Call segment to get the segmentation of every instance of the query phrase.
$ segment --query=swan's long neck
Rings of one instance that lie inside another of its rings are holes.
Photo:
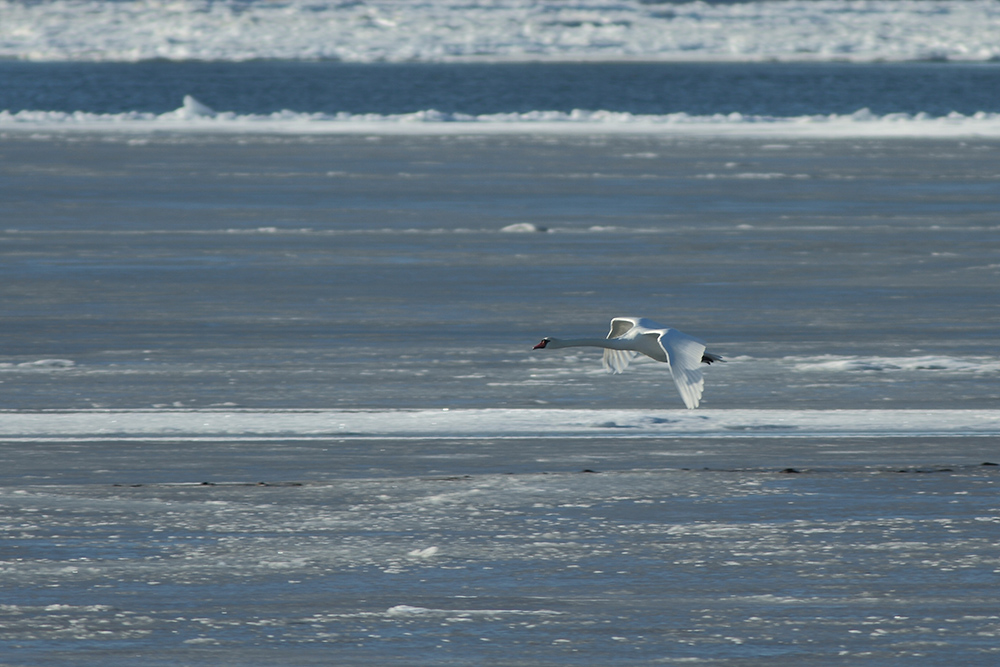
[[[566,339],[550,338],[547,347],[554,348],[579,347],[597,347],[609,349],[629,349],[629,345],[630,341],[626,341],[615,339],[598,338]]]

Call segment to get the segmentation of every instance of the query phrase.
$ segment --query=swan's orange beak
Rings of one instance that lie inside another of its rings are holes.
[[[548,340],[543,339],[543,340],[533,347],[533,349],[541,349],[545,348],[548,342]]]

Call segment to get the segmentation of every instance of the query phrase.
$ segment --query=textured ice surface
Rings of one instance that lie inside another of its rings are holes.
[[[143,483],[141,476],[121,476],[118,484],[5,485],[0,494],[4,538],[0,640],[16,664],[75,664],[99,654],[104,664],[248,664],[275,664],[293,654],[296,664],[328,664],[332,652],[340,664],[440,664],[441,660],[517,665],[646,663],[665,659],[767,665],[778,655],[805,665],[847,659],[986,665],[995,660],[1000,623],[993,594],[999,570],[995,533],[1000,522],[995,467],[863,468],[820,471],[643,469],[593,473],[535,473],[407,476],[397,473],[364,479],[335,479],[350,459],[334,455],[296,483]],[[573,441],[556,445],[566,456],[575,456]],[[93,464],[107,463],[96,450]]]
[[[704,339],[728,361],[705,368],[704,408],[715,410],[996,410],[1000,365],[995,344],[1000,267],[995,250],[1000,192],[996,140],[723,140],[657,137],[302,137],[155,135],[3,138],[0,171],[8,184],[0,288],[6,315],[0,383],[6,409],[39,410],[208,408],[218,410],[485,409],[498,408],[641,409],[666,419],[683,406],[663,365],[640,359],[619,377],[602,372],[599,350],[531,350],[542,336],[605,336],[611,316],[646,315]],[[512,225],[547,232],[504,233]]]
[[[959,60],[986,61],[1000,55],[996,36],[1000,21],[1000,4],[995,0],[775,0],[759,2],[644,2],[640,0],[580,0],[570,3],[523,0],[475,1],[434,0],[430,2],[309,0],[229,2],[209,0],[179,2],[68,0],[39,3],[0,1],[0,56],[36,60],[137,60],[158,58],[216,60],[281,59],[330,59],[366,62],[397,61],[579,59],[710,60]]]
[[[171,134],[50,136],[0,138],[5,222],[0,238],[4,344],[0,365],[0,652],[5,663],[32,665],[614,665],[682,662],[711,665],[994,665],[998,658],[998,465],[997,401],[997,149],[996,140],[727,140],[642,137],[302,137]],[[638,363],[621,376],[604,374],[596,350],[544,355],[530,348],[543,335],[604,335],[612,315],[646,314],[704,338],[729,361],[706,368],[706,409],[685,411],[660,363]],[[504,233],[522,222],[548,232]]]

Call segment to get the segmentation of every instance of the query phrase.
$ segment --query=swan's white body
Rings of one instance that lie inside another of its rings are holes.
[[[703,391],[704,381],[700,365],[704,362],[720,361],[721,357],[705,353],[706,343],[672,328],[662,326],[646,318],[616,317],[611,321],[611,329],[606,339],[569,339],[545,338],[534,349],[584,346],[604,348],[603,365],[605,370],[612,373],[622,373],[636,355],[640,353],[668,365],[677,388],[688,410],[698,407]]]

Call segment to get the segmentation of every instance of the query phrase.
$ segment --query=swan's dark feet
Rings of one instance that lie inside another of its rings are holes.
[[[702,363],[710,364],[716,361],[726,362],[721,356],[705,352],[702,358]]]

